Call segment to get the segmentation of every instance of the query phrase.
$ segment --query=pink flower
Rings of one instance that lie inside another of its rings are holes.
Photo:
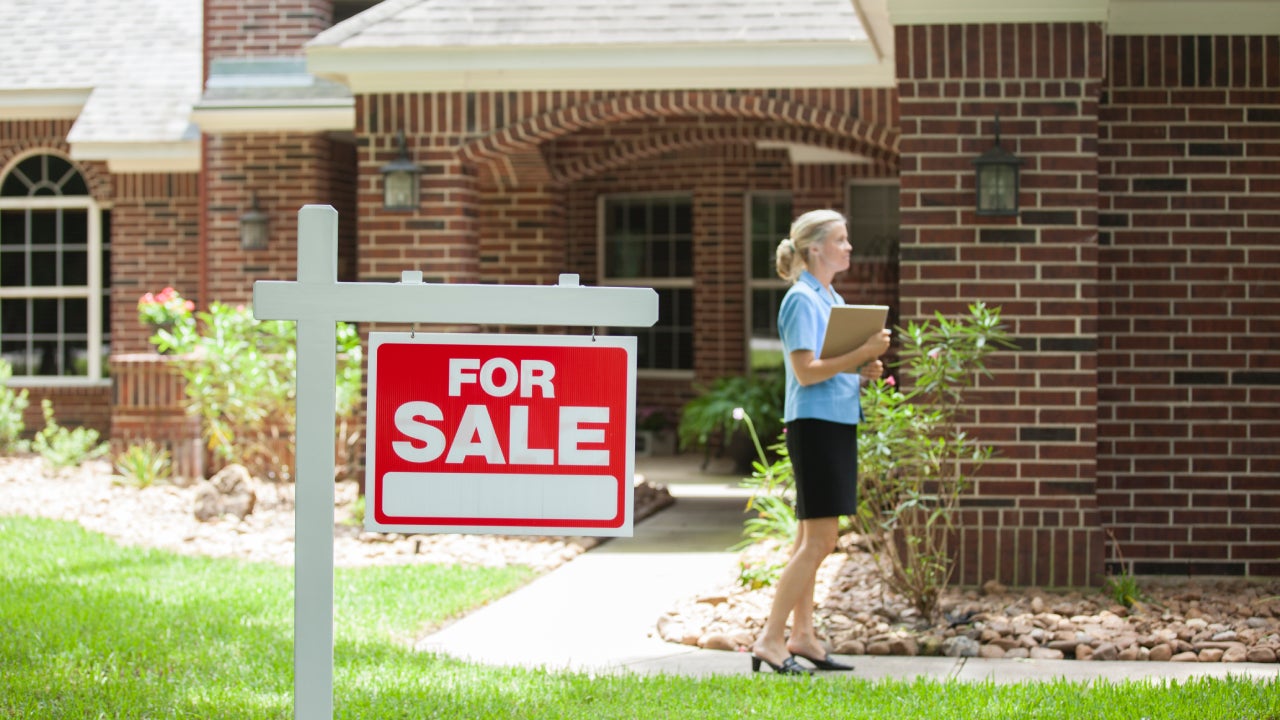
[[[936,347],[928,352],[928,357],[932,359],[936,359],[942,352],[942,347]]]
[[[885,377],[884,383],[890,387],[896,387],[896,382],[895,378],[891,375]]]

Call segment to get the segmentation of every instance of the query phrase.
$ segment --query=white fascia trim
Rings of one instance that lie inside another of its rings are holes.
[[[327,105],[287,107],[260,107],[204,105],[193,110],[189,118],[205,133],[292,132],[350,131],[354,129],[356,120],[353,101],[342,105]]]
[[[1272,0],[1215,0],[1211,2],[1192,0],[1112,0],[1107,30],[1112,35],[1280,35],[1280,4]]]
[[[308,49],[308,70],[315,75],[342,82],[355,94],[440,91],[685,89],[732,87],[892,87],[895,83],[892,61],[880,61],[870,41],[854,42],[692,47],[688,46],[521,47],[515,48],[344,48],[319,47]]]
[[[1002,24],[1044,22],[1106,22],[1110,0],[1020,0],[1013,2],[1004,0],[887,0],[889,17],[894,26],[917,25],[973,24]]]
[[[809,145],[779,141],[758,141],[755,146],[760,149],[784,149],[788,151],[790,163],[794,165],[825,164],[869,164],[873,161],[869,158],[860,154]]]
[[[200,145],[198,141],[137,143],[115,142],[81,142],[71,144],[70,154],[73,159],[89,161],[105,161],[111,173],[169,172],[174,173],[197,172],[200,168]]]
[[[61,89],[57,90],[0,90],[0,120],[55,119],[74,119],[79,116],[92,91],[88,89]]]

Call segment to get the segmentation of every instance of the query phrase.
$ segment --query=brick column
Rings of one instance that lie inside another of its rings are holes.
[[[975,301],[997,306],[1020,348],[993,355],[994,378],[982,379],[969,397],[972,437],[996,448],[998,456],[979,471],[961,514],[956,582],[973,585],[992,578],[1015,585],[1086,585],[1096,582],[1103,568],[1103,539],[1096,510],[1097,120],[1104,37],[1098,24],[1068,24],[899,26],[896,37],[901,119],[901,314],[903,321],[928,319],[937,311],[956,317]],[[976,217],[972,160],[993,144],[995,114],[999,113],[1003,147],[1022,157],[1021,214],[1016,217]]]

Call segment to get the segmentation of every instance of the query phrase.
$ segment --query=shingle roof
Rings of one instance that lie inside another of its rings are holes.
[[[74,89],[92,91],[68,138],[73,143],[189,142],[194,131],[187,118],[192,104],[199,97],[201,80],[201,0],[5,0],[0,3],[0,98],[9,91],[34,92]]]
[[[340,46],[346,48],[532,46],[546,45],[695,44],[805,42],[864,40],[866,36],[849,0],[389,0],[318,35],[309,46]]]

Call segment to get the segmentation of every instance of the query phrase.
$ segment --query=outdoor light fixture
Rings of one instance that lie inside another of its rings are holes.
[[[1000,146],[1000,124],[998,113],[995,118],[995,142],[993,146],[974,160],[976,179],[976,214],[980,216],[1016,216],[1019,211],[1019,175],[1021,160],[1013,154],[1006,151]]]
[[[250,209],[241,216],[239,221],[240,231],[240,242],[242,250],[262,250],[267,248],[268,240],[268,215],[260,208],[257,193],[253,192]]]
[[[383,174],[384,190],[384,208],[392,210],[413,210],[419,205],[419,186],[418,177],[422,169],[411,160],[407,152],[405,135],[402,130],[397,133],[396,140],[399,151],[398,156],[379,170]]]

